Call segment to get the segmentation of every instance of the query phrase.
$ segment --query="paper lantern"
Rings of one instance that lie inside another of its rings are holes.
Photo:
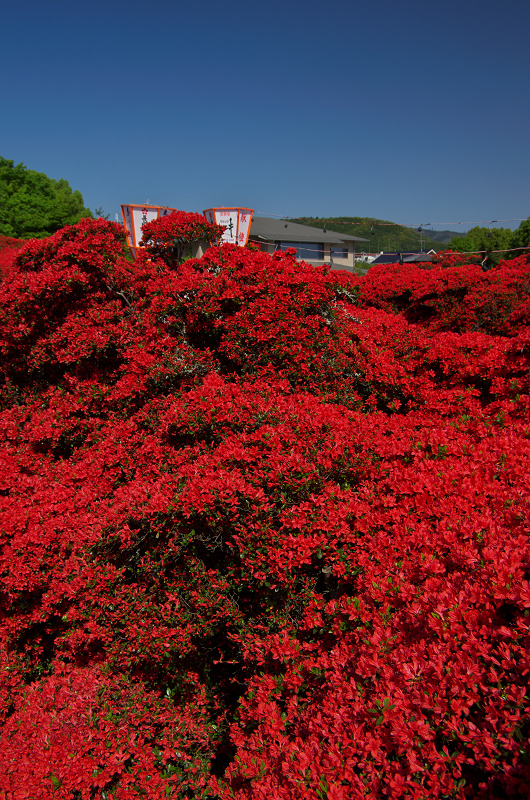
[[[239,246],[244,246],[248,240],[253,212],[253,209],[228,207],[219,207],[205,210],[203,212],[209,222],[224,226],[225,230],[221,238],[221,242],[227,242],[235,244]]]
[[[122,214],[127,240],[127,244],[134,258],[136,258],[138,254],[139,243],[142,237],[142,226],[147,223],[171,213],[177,209],[172,208],[153,206],[145,205],[121,205]]]

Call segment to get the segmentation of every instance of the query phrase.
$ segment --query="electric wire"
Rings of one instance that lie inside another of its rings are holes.
[[[260,211],[254,211],[256,215],[264,216],[284,220],[298,220],[318,222],[325,222],[329,220],[333,225],[340,225],[363,226],[372,225],[376,227],[391,226],[415,228],[417,229],[421,227],[424,231],[428,227],[448,225],[457,225],[490,226],[494,223],[521,222],[525,221],[529,217],[505,219],[472,220],[464,221],[440,222],[404,223],[380,221],[367,217],[365,221],[353,222],[337,220],[333,218],[317,217],[319,218],[301,216],[297,217],[293,217]]]
[[[322,247],[313,247],[311,242],[306,243],[292,242],[283,242],[281,246],[275,242],[262,242],[262,249],[267,248],[266,252],[270,251],[275,252],[280,251],[285,252],[292,249],[306,253],[310,253],[319,254],[316,258],[310,260],[325,260],[325,258],[330,258],[330,253],[322,254]],[[467,255],[482,255],[487,253],[494,254],[524,251],[530,251],[530,246],[522,246],[514,248],[468,251],[461,251],[444,249],[440,249],[437,253],[447,252],[452,254]],[[393,253],[398,253],[403,256],[407,256],[420,254],[420,251],[406,250],[380,251],[373,253],[356,249],[355,255],[372,256],[376,259],[379,255]],[[345,258],[337,253],[331,253],[331,258],[339,260],[345,260]],[[430,250],[423,254],[430,254]],[[257,244],[256,240],[250,240]],[[300,259],[307,257],[302,255]]]

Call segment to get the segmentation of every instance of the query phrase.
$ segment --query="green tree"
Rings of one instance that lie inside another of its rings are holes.
[[[102,218],[100,219],[110,220],[110,215],[109,213],[105,213],[104,209],[100,206],[94,210],[94,214],[96,218]]]
[[[447,248],[458,252],[473,253],[487,257],[489,266],[496,264],[510,255],[507,251],[509,251],[512,245],[513,232],[507,228],[496,228],[476,226],[470,229],[465,236],[454,238],[449,244]]]
[[[77,223],[80,219],[93,216],[92,212],[84,206],[83,197],[79,191],[72,191],[68,181],[51,179],[45,174],[27,168],[23,163],[15,165],[13,161],[0,157],[0,234],[23,239],[47,237],[63,227]]]
[[[511,247],[516,248],[520,247],[523,248],[530,246],[530,216],[527,219],[522,221],[518,229],[513,232]],[[516,253],[513,255],[517,256],[522,253]]]
[[[494,263],[498,263],[499,261],[516,257],[525,252],[514,250],[514,248],[521,248],[530,246],[530,217],[526,220],[522,221],[518,229],[512,231],[506,228],[497,228],[475,227],[469,230],[465,236],[453,239],[449,245],[449,249],[461,252],[486,252],[492,254],[489,259]]]

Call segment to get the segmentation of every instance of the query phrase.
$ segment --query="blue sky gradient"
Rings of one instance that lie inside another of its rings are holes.
[[[302,2],[271,0],[264,5],[236,0],[211,2],[93,0],[86,4],[31,1],[2,7],[0,155],[57,179],[65,177],[90,208],[102,207],[113,219],[121,203],[161,204],[194,211],[217,205],[253,207],[257,213],[284,216],[371,216],[411,225],[427,224],[459,231],[496,219],[496,226],[515,227],[530,214],[530,3],[519,0],[449,0],[438,4],[408,0]]]

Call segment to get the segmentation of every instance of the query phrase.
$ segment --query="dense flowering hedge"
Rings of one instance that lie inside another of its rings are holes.
[[[0,797],[10,800],[57,798],[198,798],[296,800],[368,798],[526,798],[529,791],[530,552],[529,541],[530,464],[528,262],[520,259],[485,273],[473,266],[371,270],[364,279],[299,263],[290,252],[268,255],[252,248],[216,247],[178,267],[146,253],[132,266],[124,257],[121,229],[105,220],[87,220],[18,251],[9,280],[0,283],[0,434]]]
[[[367,305],[402,314],[409,321],[426,326],[433,330],[451,330],[459,332],[477,330],[500,335],[512,335],[527,324],[530,314],[530,278],[528,268],[528,256],[521,256],[503,263],[500,268],[484,273],[480,265],[458,264],[449,269],[445,259],[430,269],[419,269],[412,265],[387,265],[371,268],[360,290],[360,295]]]

